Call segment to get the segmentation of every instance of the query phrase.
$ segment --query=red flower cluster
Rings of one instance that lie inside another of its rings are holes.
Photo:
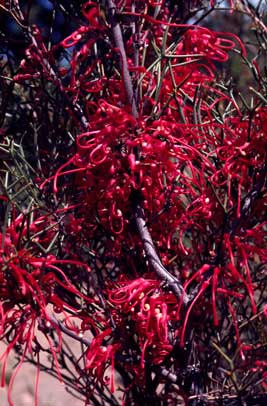
[[[28,227],[25,227],[27,215],[21,214],[15,217],[16,211],[15,207],[12,211],[12,218],[9,226],[0,235],[1,254],[0,263],[0,338],[8,340],[8,345],[1,357],[2,364],[1,385],[5,385],[5,373],[8,356],[12,348],[16,348],[22,354],[20,363],[13,372],[9,387],[9,401],[11,406],[11,390],[14,379],[25,357],[29,354],[38,354],[42,347],[39,343],[36,329],[42,332],[46,338],[57,368],[57,373],[61,380],[61,375],[58,365],[57,356],[61,348],[61,332],[57,325],[51,321],[51,311],[49,305],[53,306],[53,311],[67,315],[68,311],[76,312],[77,308],[73,307],[63,296],[58,295],[58,287],[64,292],[69,293],[89,303],[93,300],[82,294],[73,284],[68,277],[66,272],[58,266],[70,266],[78,270],[81,266],[87,273],[91,269],[84,263],[74,260],[57,259],[53,254],[45,255],[45,250],[51,242],[58,231],[58,222],[53,221],[53,215],[43,215],[35,218]],[[49,334],[51,326],[56,331],[59,339],[59,346],[55,350]],[[48,228],[43,226],[49,222]]]
[[[136,334],[136,338],[141,350],[141,359],[140,364],[143,369],[146,359],[157,365],[163,361],[166,356],[170,353],[173,347],[173,343],[169,336],[170,333],[169,328],[172,322],[176,321],[176,316],[177,302],[174,295],[162,292],[159,282],[154,280],[139,278],[109,293],[109,300],[114,306],[112,313],[119,324],[126,325],[128,322],[132,327],[131,334]],[[127,346],[127,336],[123,345]]]

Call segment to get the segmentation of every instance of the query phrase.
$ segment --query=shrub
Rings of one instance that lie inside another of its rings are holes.
[[[2,385],[4,384],[6,363],[11,349],[16,350],[19,361],[9,383],[9,402],[12,406],[11,387],[23,361],[34,363],[37,370],[35,404],[40,369],[58,377],[74,395],[93,405],[259,404],[266,401],[267,369],[266,348],[266,263],[267,259],[266,232],[266,146],[267,132],[266,79],[262,59],[266,43],[266,29],[260,8],[238,1],[228,3],[230,18],[240,11],[253,22],[258,43],[248,50],[237,35],[212,29],[212,13],[221,8],[216,2],[120,1],[65,2],[60,0],[45,3],[47,16],[40,15],[41,6],[30,1],[1,3],[1,12],[6,18],[2,31],[1,70],[2,103],[1,114],[1,205],[3,210],[1,235],[0,290],[1,337],[8,344],[2,356]],[[241,71],[246,72],[247,80],[241,89],[231,82],[229,71],[232,54],[237,58]],[[80,354],[74,355],[63,339],[66,335],[82,344]],[[39,357],[43,351],[49,356],[47,364]],[[47,351],[40,342],[42,335],[47,342]]]

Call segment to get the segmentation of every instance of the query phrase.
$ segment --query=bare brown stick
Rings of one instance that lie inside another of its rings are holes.
[[[133,88],[128,66],[127,58],[125,49],[123,39],[122,33],[120,25],[117,20],[116,15],[116,8],[113,0],[107,0],[109,20],[111,24],[114,40],[116,46],[119,50],[121,55],[122,69],[123,80],[127,98],[132,108],[132,113],[135,118],[138,118],[138,113],[136,103],[134,96]]]
[[[145,253],[150,264],[153,270],[158,276],[162,280],[166,282],[166,283],[174,293],[178,300],[183,299],[183,304],[186,305],[189,303],[189,296],[185,293],[181,283],[179,282],[177,278],[170,273],[168,271],[163,265],[156,251],[156,249],[146,223],[145,218],[144,211],[138,203],[135,208],[135,217],[137,228],[143,244]]]
[[[78,341],[87,346],[90,346],[91,342],[89,340],[78,335],[66,327],[65,328],[64,324],[55,317],[54,316],[50,316],[50,320],[51,324],[58,326],[61,331],[70,337]]]

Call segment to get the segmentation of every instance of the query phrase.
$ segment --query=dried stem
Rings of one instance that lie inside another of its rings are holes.
[[[169,273],[167,269],[163,266],[161,261],[156,251],[156,249],[146,223],[145,218],[144,211],[140,205],[141,204],[137,204],[135,208],[135,217],[137,228],[141,238],[147,258],[153,270],[158,276],[161,279],[166,282],[177,298],[178,300],[183,299],[183,304],[186,305],[189,303],[189,296],[185,293],[181,283],[180,283],[176,277]]]
[[[88,339],[81,337],[63,325],[63,323],[53,316],[50,316],[50,320],[52,324],[57,325],[60,329],[60,330],[70,337],[78,341],[87,346],[90,346],[91,342]]]
[[[111,0],[107,0],[108,9],[108,13],[112,29],[114,40],[116,46],[119,50],[121,55],[122,69],[123,80],[127,98],[132,107],[132,113],[135,118],[138,118],[138,113],[136,103],[134,96],[133,87],[129,71],[126,53],[124,45],[122,33],[120,25],[117,20],[116,13],[116,8],[114,2]]]

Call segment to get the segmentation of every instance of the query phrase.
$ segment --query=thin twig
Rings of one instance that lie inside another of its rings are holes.
[[[107,2],[109,19],[111,24],[114,40],[116,46],[119,50],[121,55],[122,69],[123,80],[126,93],[128,101],[131,105],[132,109],[132,113],[135,118],[138,118],[138,113],[136,103],[134,96],[133,86],[132,84],[131,77],[129,72],[127,58],[125,49],[123,39],[122,33],[120,25],[117,20],[116,12],[116,8],[113,0],[108,0]]]
[[[86,346],[90,346],[91,342],[89,340],[78,335],[66,327],[65,327],[63,323],[53,316],[50,316],[50,322],[53,324],[57,325],[60,329],[63,332],[74,339],[86,345]]]

